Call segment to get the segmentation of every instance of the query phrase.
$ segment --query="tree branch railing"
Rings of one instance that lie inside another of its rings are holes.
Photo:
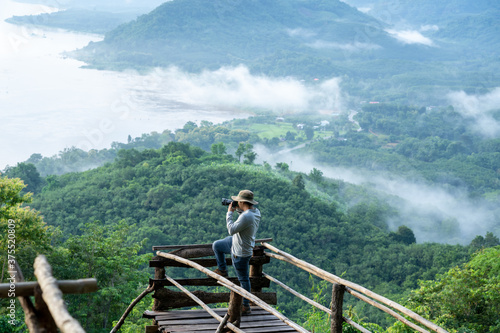
[[[301,294],[280,281],[269,275],[263,272],[264,277],[277,284],[284,289],[288,291],[297,297],[303,300],[317,308],[323,311],[331,316],[332,315],[332,311],[326,307],[319,303]],[[360,325],[353,321],[349,318],[343,316],[343,320],[358,330],[363,333],[372,333]]]
[[[220,316],[216,313],[210,308],[202,301],[197,297],[169,276],[166,276],[167,281],[168,280],[191,298],[210,314],[214,318],[220,323],[218,329],[221,330],[225,326],[229,327],[233,332],[240,333],[246,333],[240,329],[233,324],[228,322],[229,316],[227,313],[225,317]]]
[[[34,266],[34,273],[38,280],[42,291],[42,296],[58,328],[64,333],[86,333],[80,324],[80,323],[71,316],[67,310],[62,296],[63,294],[59,288],[58,288],[56,279],[52,275],[52,270],[45,256],[40,255],[35,259]]]
[[[334,275],[315,266],[297,258],[265,242],[260,242],[263,246],[277,254],[265,252],[266,256],[290,263],[335,285],[344,286],[346,291],[369,304],[378,308],[394,317],[407,325],[420,332],[424,333],[429,332],[424,329],[414,324],[386,306],[391,307],[430,329],[438,333],[448,333],[446,330],[422,317],[414,312],[398,304],[359,285]],[[330,313],[332,320],[332,333],[341,332],[342,325],[338,322],[339,320],[334,318],[334,313]],[[343,296],[343,289],[339,294],[341,300]],[[368,295],[370,298],[366,297],[360,294]],[[335,295],[335,291],[331,294]],[[332,303],[335,301],[332,298]],[[343,320],[346,319],[339,317]],[[348,320],[347,322],[352,325]],[[387,305],[385,306],[379,303]],[[340,311],[341,314],[341,306]]]
[[[62,295],[65,294],[77,294],[90,293],[98,290],[97,279],[66,280],[58,281],[52,275],[52,269],[44,255],[40,255],[35,259],[34,266],[34,274],[39,282],[24,282],[24,278],[19,264],[15,260],[13,272],[15,282],[5,284],[0,284],[0,298],[10,298],[12,289],[16,291],[14,297],[18,298],[25,315],[25,322],[29,331],[34,333],[43,332],[55,332],[59,330],[63,333],[85,333],[80,323],[71,316],[67,310]],[[33,303],[29,296],[34,296],[35,302]]]
[[[231,290],[235,293],[249,300],[255,304],[268,312],[272,314],[286,324],[294,329],[299,332],[306,333],[310,333],[299,325],[289,319],[256,296],[237,285],[231,282],[227,279],[196,263],[192,261],[174,254],[157,251],[157,255],[165,258],[174,260],[180,262],[198,270],[199,271],[217,280],[219,284]]]

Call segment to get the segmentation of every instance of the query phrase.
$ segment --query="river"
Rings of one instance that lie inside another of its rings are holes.
[[[18,26],[6,23],[5,19],[15,15],[32,15],[56,11],[57,9],[41,5],[23,4],[8,0],[1,0],[0,8],[0,170],[26,160],[32,153],[40,153],[44,156],[52,156],[67,148],[74,146],[85,150],[109,148],[113,141],[126,142],[128,135],[134,137],[154,131],[161,132],[166,129],[173,130],[180,128],[188,121],[198,122],[206,120],[216,123],[247,115],[232,108],[222,108],[189,100],[189,94],[180,96],[177,89],[167,89],[177,84],[167,82],[169,77],[158,70],[149,75],[141,75],[132,71],[125,72],[103,71],[82,68],[84,63],[64,56],[63,52],[70,51],[83,47],[91,41],[101,41],[103,36],[30,26]]]

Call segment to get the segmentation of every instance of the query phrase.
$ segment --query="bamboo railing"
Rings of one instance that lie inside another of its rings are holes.
[[[345,291],[371,305],[376,307],[398,319],[406,325],[422,333],[428,333],[428,331],[413,323],[402,316],[393,310],[388,307],[390,307],[413,319],[417,322],[438,333],[448,333],[446,330],[422,317],[414,312],[398,304],[359,285],[341,278],[319,268],[295,257],[265,242],[260,242],[263,246],[277,254],[265,252],[267,256],[287,262],[296,266],[333,284],[332,299],[332,311],[327,311],[331,316],[331,333],[342,333],[342,321],[345,321],[357,328],[356,326],[342,317],[342,309],[343,295]],[[318,308],[325,310],[321,307]]]
[[[39,282],[24,282],[24,278],[21,270],[16,260],[15,263],[15,281],[14,285],[15,295],[18,299],[25,313],[25,322],[29,332],[35,333],[50,332],[74,333],[85,333],[79,322],[72,317],[67,310],[62,295],[65,294],[78,294],[94,292],[98,289],[96,279],[89,279],[57,281],[52,275],[52,269],[45,256],[40,255],[35,259],[34,266],[34,274]],[[10,293],[7,293],[12,290],[12,284],[0,284],[0,298],[11,298]],[[35,304],[31,301],[30,296],[34,296],[35,300]]]
[[[256,305],[267,311],[275,316],[289,326],[295,329],[296,331],[304,333],[308,333],[308,331],[303,328],[299,325],[292,321],[260,299],[256,296],[250,293],[241,287],[231,282],[227,279],[217,274],[190,260],[168,253],[158,251],[157,255],[165,258],[174,260],[182,263],[198,270],[211,277],[215,279],[222,285],[226,287],[239,295],[248,299]]]
[[[287,325],[299,332],[309,332],[289,319],[268,304],[276,304],[276,293],[265,293],[261,293],[262,287],[269,287],[269,282],[273,282],[294,295],[328,314],[330,318],[330,333],[341,333],[345,322],[363,333],[371,332],[351,319],[342,315],[343,299],[345,292],[387,313],[411,328],[422,333],[429,333],[428,329],[438,333],[448,333],[446,330],[429,321],[412,311],[398,304],[359,285],[339,277],[293,256],[269,244],[270,239],[262,239],[255,242],[262,244],[254,249],[254,254],[250,263],[250,279],[254,278],[256,283],[252,285],[251,293],[236,285],[234,278],[225,278],[206,268],[216,266],[215,259],[197,259],[201,257],[213,256],[211,244],[193,245],[158,246],[153,249],[170,249],[174,251],[167,253],[160,251],[156,252],[157,257],[150,261],[150,267],[155,267],[155,279],[150,281],[150,289],[155,289],[155,303],[152,313],[167,310],[171,308],[191,306],[195,304],[200,306],[219,322],[216,332],[222,332],[228,329],[239,333],[244,332],[239,328],[241,315],[241,302],[243,297],[248,299],[255,305],[270,313]],[[284,283],[262,271],[263,264],[268,263],[270,258],[276,259],[289,263],[314,275],[332,284],[332,302],[328,308],[288,287]],[[181,279],[175,280],[165,274],[164,266],[193,268],[207,275],[209,279]],[[200,291],[190,292],[182,285],[201,286],[210,286],[221,285],[231,290],[231,294],[216,293],[208,294]],[[226,302],[229,297],[228,313],[222,317],[209,308],[206,303],[214,303]],[[146,327],[146,332],[156,332],[158,328],[158,322],[153,321],[155,325]],[[164,286],[176,286],[182,292],[175,292],[168,289],[163,289]],[[148,317],[153,318],[154,314],[144,314]],[[191,304],[186,301],[186,297],[191,300]],[[264,252],[265,248],[273,252]],[[162,303],[165,298],[168,302]],[[274,298],[268,297],[274,294]]]

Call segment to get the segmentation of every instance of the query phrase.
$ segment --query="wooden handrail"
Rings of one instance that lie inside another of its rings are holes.
[[[211,248],[213,243],[210,243],[206,244],[197,244],[177,245],[164,245],[154,246],[152,247],[153,251],[171,249],[184,249],[205,248]],[[270,242],[274,240],[271,238],[265,238],[263,239],[259,239],[255,240],[255,243],[268,242]]]
[[[317,302],[299,293],[293,289],[289,287],[280,281],[269,275],[265,273],[262,273],[264,277],[277,284],[297,297],[307,302],[317,308],[329,314],[331,314],[331,310]]]
[[[216,313],[197,297],[181,285],[175,281],[175,280],[168,276],[165,278],[182,291],[192,299],[204,309],[214,318],[221,323],[223,323],[225,318],[226,322],[227,322],[227,318],[229,318],[229,316],[223,318]],[[240,333],[246,333],[231,323],[229,322],[230,323],[225,323],[233,332]]]
[[[45,256],[40,255],[35,259],[34,266],[34,273],[39,283],[42,293],[42,297],[46,304],[58,328],[64,333],[86,333],[78,322],[68,313],[63,299],[61,290],[58,288],[56,280],[52,275],[52,270]]]
[[[343,279],[295,257],[285,252],[280,250],[273,246],[264,242],[260,243],[272,251],[278,253],[279,255],[266,252],[266,255],[284,261],[288,262],[323,279],[333,283],[337,283],[345,286],[362,293],[401,312],[434,331],[440,333],[449,333],[439,326],[429,321],[412,311],[398,304],[359,285]]]
[[[63,294],[80,294],[93,292],[98,291],[97,280],[93,278],[88,279],[70,280],[56,281],[56,284]],[[34,291],[37,286],[39,286],[39,283],[34,281],[30,282],[16,282],[16,297],[27,296],[32,296],[36,293]],[[0,298],[7,298],[9,289],[9,284],[4,283],[0,285]]]
[[[422,333],[429,333],[428,331],[416,325],[397,313],[389,308],[385,307],[384,305],[380,304],[373,300],[355,291],[348,287],[346,287],[346,291],[352,295],[369,304],[380,309],[381,310],[389,314],[413,329]]]
[[[300,326],[283,315],[273,308],[268,305],[260,299],[239,286],[235,285],[225,278],[205,268],[204,267],[189,260],[172,254],[158,251],[156,254],[160,256],[178,261],[186,264],[196,269],[217,280],[222,285],[228,288],[243,297],[248,299],[258,306],[274,315],[286,324],[299,332],[310,333]]]
[[[326,307],[307,297],[299,293],[273,277],[265,273],[262,273],[264,277],[274,282],[280,286],[294,295],[307,302],[317,308],[327,313],[327,314],[331,315],[331,310]],[[364,333],[372,333],[360,325],[353,321],[349,318],[343,317],[344,321],[346,322],[360,331]]]

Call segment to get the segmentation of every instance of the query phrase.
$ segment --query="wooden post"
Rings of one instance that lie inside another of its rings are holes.
[[[154,278],[157,280],[164,280],[166,275],[165,272],[165,268],[163,267],[155,267],[155,273]],[[153,311],[158,311],[159,307],[160,307],[159,302],[155,297],[153,304],[152,312]]]
[[[252,264],[254,265],[250,265],[249,272],[249,277],[262,277],[263,268],[263,264]],[[264,256],[264,248],[261,246],[257,247],[255,247],[253,251],[253,256]],[[252,283],[251,286],[251,292],[261,292],[263,287],[255,286]]]
[[[39,283],[39,286],[42,291],[42,297],[49,310],[51,315],[60,331],[64,333],[85,333],[79,322],[74,319],[68,312],[63,299],[62,298],[62,294],[57,285],[56,280],[52,275],[52,270],[45,256],[40,255],[35,259],[34,266],[34,273]]]
[[[345,290],[345,286],[340,284],[334,283],[332,287],[332,291],[331,314],[331,328],[330,333],[342,333],[343,315],[342,316],[343,298]]]
[[[47,305],[43,299],[42,295],[42,291],[39,285],[34,288],[35,298],[35,306],[38,317],[41,325],[45,330],[45,332],[50,333],[58,333],[57,326],[51,314]]]
[[[228,309],[229,318],[228,321],[233,324],[237,327],[240,327],[241,317],[241,310],[243,297],[233,291],[231,291],[229,304]]]
[[[225,327],[227,322],[229,318],[229,313],[225,313],[227,314],[223,317],[223,319],[220,323],[215,333],[222,333],[224,328]]]
[[[25,315],[25,322],[29,332],[36,333],[40,333],[45,332],[43,328],[40,324],[40,322],[37,316],[36,310],[31,300],[28,296],[19,296],[18,299],[24,311]],[[24,282],[24,277],[20,267],[16,259],[15,261],[15,268],[17,273],[15,276],[16,283]]]

